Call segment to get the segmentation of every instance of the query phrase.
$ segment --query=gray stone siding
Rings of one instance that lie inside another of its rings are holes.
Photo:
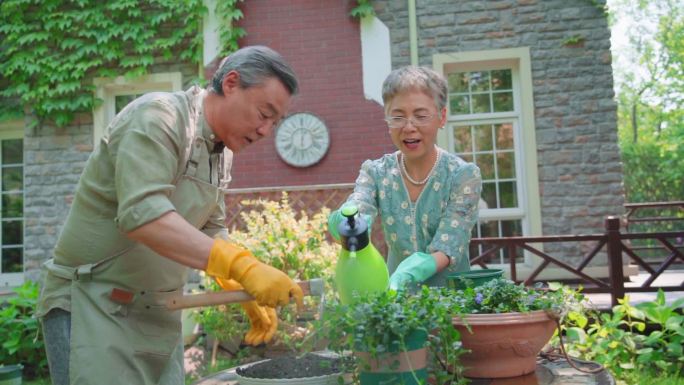
[[[40,267],[43,262],[50,258],[63,224],[66,219],[80,175],[90,154],[93,150],[93,113],[82,113],[67,127],[59,128],[49,123],[30,129],[25,129],[24,148],[25,173],[24,178],[25,189],[24,198],[24,266],[26,279],[39,281],[41,272]],[[193,64],[170,63],[156,66],[152,69],[151,73],[170,72],[182,72],[185,89],[197,78],[197,66]]]
[[[524,47],[530,48],[532,70],[538,166],[543,231],[545,235],[602,233],[604,216],[623,214],[624,193],[622,185],[622,170],[617,139],[616,104],[614,99],[610,46],[610,32],[605,15],[590,0],[518,0],[480,1],[422,0],[417,3],[418,49],[420,65],[432,66],[433,54]],[[390,29],[393,68],[410,64],[408,11],[406,1],[373,1],[377,15]],[[565,256],[569,259],[579,258],[576,247],[564,246],[563,251],[575,250]],[[569,43],[567,39],[576,36],[582,37],[579,42]]]

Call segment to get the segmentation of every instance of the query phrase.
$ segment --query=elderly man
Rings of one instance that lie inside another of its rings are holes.
[[[105,136],[88,161],[79,182],[72,206],[54,252],[54,258],[45,264],[47,271],[38,309],[42,322],[53,384],[184,384],[180,311],[167,311],[163,305],[165,298],[180,294],[190,268],[203,269],[227,289],[245,289],[257,300],[243,304],[252,324],[246,343],[258,344],[271,338],[277,323],[274,307],[288,303],[292,296],[301,304],[302,290],[284,273],[255,259],[249,251],[226,241],[224,191],[229,181],[232,155],[271,133],[288,109],[291,97],[297,92],[297,77],[280,55],[267,47],[245,47],[223,60],[208,90],[193,87],[184,92],[147,94],[135,100],[115,117]]]

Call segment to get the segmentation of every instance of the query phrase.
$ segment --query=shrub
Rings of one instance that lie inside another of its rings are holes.
[[[33,281],[28,281],[14,290],[17,295],[9,298],[6,303],[0,305],[0,363],[5,365],[20,364],[24,365],[24,375],[29,378],[33,378],[46,375],[48,373],[46,356],[38,319],[34,317],[39,291],[39,285]]]
[[[246,225],[246,230],[237,230],[230,233],[231,240],[247,248],[260,260],[285,272],[294,280],[306,280],[314,278],[324,278],[326,282],[326,296],[331,296],[333,271],[339,249],[338,245],[327,242],[326,238],[328,209],[324,208],[319,212],[310,217],[305,212],[295,213],[289,202],[287,193],[284,192],[280,201],[256,200],[246,200],[241,203],[252,210],[240,213]],[[221,340],[230,340],[243,336],[250,324],[244,319],[241,307],[237,305],[209,307],[197,312],[195,317],[202,325],[206,333]],[[280,321],[276,339],[293,349],[298,349],[301,344],[307,342],[307,336],[311,335],[312,325],[297,326],[296,315],[292,307],[280,309],[278,316]],[[205,282],[209,290],[221,290],[212,279]],[[305,303],[314,308],[318,299],[311,297],[305,297]]]
[[[679,299],[670,305],[666,304],[664,292],[660,290],[655,301],[643,303],[633,306],[629,302],[629,297],[619,300],[619,304],[613,308],[611,313],[604,313],[594,317],[594,321],[590,324],[588,318],[580,314],[569,314],[570,327],[566,329],[566,345],[569,354],[600,363],[610,370],[619,379],[631,384],[637,384],[640,378],[647,376],[681,376],[684,366],[683,348],[684,344],[684,317],[676,310],[684,304],[684,299]]]

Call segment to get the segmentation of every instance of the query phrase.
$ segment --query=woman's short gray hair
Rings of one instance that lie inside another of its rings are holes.
[[[212,79],[212,88],[215,93],[223,96],[222,85],[224,77],[230,72],[234,70],[238,72],[240,76],[240,87],[247,88],[260,85],[268,78],[277,77],[292,96],[298,93],[298,82],[295,73],[279,53],[265,46],[249,46],[240,49],[227,56],[220,64]]]
[[[406,66],[394,70],[388,75],[383,83],[382,92],[383,101],[386,107],[388,106],[390,101],[398,94],[406,91],[415,90],[424,92],[432,96],[439,111],[446,107],[448,90],[447,83],[443,76],[431,69],[426,67],[412,66]]]

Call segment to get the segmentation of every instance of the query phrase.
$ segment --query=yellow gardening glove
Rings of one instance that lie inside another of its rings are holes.
[[[278,321],[276,311],[274,308],[260,306],[254,301],[242,302],[241,305],[250,321],[250,328],[243,339],[245,344],[255,346],[269,342],[273,337],[278,325]],[[225,290],[229,291],[238,290],[243,290],[242,286],[234,280],[226,280],[219,278],[215,278],[216,282]]]
[[[262,306],[274,307],[288,304],[292,296],[296,300],[298,309],[303,309],[303,293],[301,287],[294,282],[283,272],[259,261],[247,250],[221,239],[215,239],[210,253],[206,271],[211,276],[224,279],[233,279],[242,285],[245,290],[256,299],[257,303]]]

